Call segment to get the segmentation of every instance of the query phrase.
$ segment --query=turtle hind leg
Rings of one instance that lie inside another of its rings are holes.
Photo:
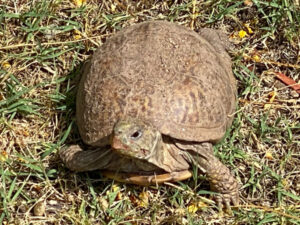
[[[90,171],[100,169],[106,169],[117,156],[111,150],[111,149],[103,147],[99,147],[98,149],[93,150],[89,150],[83,151],[83,149],[78,145],[71,145],[71,146],[67,148],[60,151],[59,153],[60,157],[65,164],[69,169],[77,172]]]

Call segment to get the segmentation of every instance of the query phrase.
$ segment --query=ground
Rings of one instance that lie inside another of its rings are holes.
[[[298,0],[253,0],[237,1],[233,0],[197,1],[126,1],[110,0],[106,1],[78,0],[8,0],[0,2],[0,185],[0,224],[272,224],[300,224],[300,94],[276,77],[286,76],[300,83],[300,9]],[[83,62],[111,35],[124,27],[147,20],[168,20],[198,31],[205,26],[224,30],[232,45],[229,50],[233,63],[233,71],[238,83],[238,105],[233,124],[223,140],[215,146],[215,153],[231,170],[240,184],[240,205],[232,208],[233,214],[220,213],[211,200],[206,178],[194,171],[194,178],[178,183],[147,187],[116,183],[102,176],[98,172],[77,174],[68,170],[59,159],[58,152],[64,147],[80,141],[74,118],[76,85]]]

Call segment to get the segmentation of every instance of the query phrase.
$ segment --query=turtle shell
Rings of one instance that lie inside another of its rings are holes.
[[[222,138],[232,120],[230,116],[235,110],[235,102],[236,84],[232,73],[230,58],[223,48],[219,47],[221,43],[215,43],[208,38],[184,27],[173,23],[161,21],[152,21],[131,26],[122,30],[106,41],[94,54],[90,62],[86,67],[80,82],[77,97],[77,121],[80,133],[84,142],[91,145],[100,145],[102,140],[108,137],[112,132],[114,125],[119,118],[128,117],[140,118],[147,121],[157,128],[162,134],[181,140],[202,142],[206,141],[215,142]]]

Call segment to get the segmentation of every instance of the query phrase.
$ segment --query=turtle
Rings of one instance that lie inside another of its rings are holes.
[[[239,200],[238,183],[230,171],[218,158],[214,156],[213,145],[222,139],[227,129],[231,126],[236,106],[236,81],[231,70],[231,59],[227,52],[226,35],[218,30],[204,28],[197,32],[178,24],[165,21],[148,21],[126,27],[109,38],[94,53],[90,60],[86,64],[78,88],[76,100],[76,119],[79,132],[84,143],[92,148],[72,145],[60,152],[60,157],[69,169],[77,172],[99,170],[105,175],[118,181],[143,185],[157,184],[184,180],[192,176],[191,168],[195,166],[205,173],[212,190],[218,193],[215,197],[218,206],[229,208],[232,204],[237,205]]]

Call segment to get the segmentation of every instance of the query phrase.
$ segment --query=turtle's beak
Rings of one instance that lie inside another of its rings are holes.
[[[111,146],[113,149],[120,150],[124,150],[128,149],[128,146],[127,146],[121,142],[119,138],[115,136],[113,136],[111,142]]]

